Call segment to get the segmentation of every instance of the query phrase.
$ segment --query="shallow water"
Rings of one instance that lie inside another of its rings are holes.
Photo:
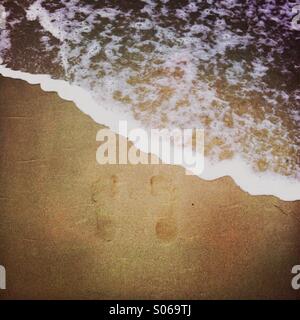
[[[254,194],[274,194],[288,200],[300,199],[300,53],[300,31],[292,29],[291,22],[295,14],[291,9],[297,4],[292,1],[187,1],[149,1],[80,1],[76,0],[50,1],[37,0],[13,1],[1,0],[4,25],[0,32],[0,61],[9,69],[35,74],[44,74],[56,79],[62,79],[89,92],[96,104],[87,111],[93,118],[101,118],[100,122],[108,125],[109,120],[101,116],[104,110],[116,115],[116,119],[133,119],[146,128],[205,128],[206,173],[202,177],[211,178],[229,174],[246,190]]]

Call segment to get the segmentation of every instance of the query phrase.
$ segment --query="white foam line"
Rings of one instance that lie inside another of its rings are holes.
[[[206,160],[204,172],[199,176],[206,180],[214,180],[224,176],[231,176],[235,182],[243,190],[253,195],[272,195],[286,201],[291,201],[300,200],[300,181],[273,173],[255,173],[241,158],[237,157],[233,159],[224,161],[211,165]],[[139,123],[133,119],[127,114],[116,113],[105,109],[94,100],[89,92],[78,86],[71,85],[65,81],[52,79],[49,75],[36,75],[19,71],[15,71],[0,64],[0,74],[6,77],[23,80],[31,84],[39,84],[44,91],[53,92],[57,92],[62,99],[73,101],[81,111],[90,116],[97,123],[107,126],[114,132],[119,133],[118,122],[125,119],[128,121],[128,130],[139,127]],[[139,148],[144,152],[148,152],[147,148],[139,144]]]

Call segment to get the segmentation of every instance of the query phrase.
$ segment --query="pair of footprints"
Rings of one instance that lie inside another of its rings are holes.
[[[150,182],[151,194],[153,205],[155,209],[155,222],[153,228],[156,237],[161,241],[167,243],[171,242],[177,238],[178,231],[177,220],[174,214],[173,206],[176,199],[176,189],[173,185],[172,181],[167,176],[157,175],[150,178]],[[119,198],[121,184],[119,179],[115,174],[106,179],[102,178],[95,183],[94,182],[92,193],[92,201],[96,208],[97,228],[97,235],[102,239],[106,241],[111,241],[115,238],[119,225],[115,220],[112,212],[114,205],[117,201],[125,201]]]

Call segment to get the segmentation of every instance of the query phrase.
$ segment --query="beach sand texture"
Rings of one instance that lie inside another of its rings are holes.
[[[0,299],[55,299],[159,299],[264,298],[300,298],[300,293],[291,288],[291,268],[300,262],[300,201],[286,202],[270,196],[251,196],[243,191],[228,177],[208,182],[192,176],[186,176],[183,168],[169,165],[99,165],[96,161],[96,133],[101,127],[77,109],[73,103],[64,101],[54,93],[43,92],[40,87],[1,77],[0,82],[0,262],[7,269],[7,291],[0,291]]]

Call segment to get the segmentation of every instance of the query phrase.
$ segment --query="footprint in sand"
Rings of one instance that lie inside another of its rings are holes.
[[[116,224],[111,215],[107,214],[104,209],[99,208],[96,212],[97,224],[97,230],[96,235],[102,239],[106,241],[110,241],[114,240],[117,230]]]
[[[176,239],[178,232],[177,224],[176,220],[172,217],[167,217],[163,218],[160,218],[157,222],[155,228],[156,235],[158,239],[164,242],[170,242],[175,239]]]
[[[104,199],[110,199],[114,198],[118,195],[119,191],[119,185],[120,185],[118,177],[116,175],[112,175],[112,176],[105,178],[102,177],[93,184],[92,189],[92,200],[95,204],[100,203],[104,201]]]
[[[117,176],[113,175],[107,178],[101,178],[93,184],[92,189],[92,201],[96,208],[96,226],[97,230],[96,234],[104,241],[111,241],[114,239],[117,232],[117,225],[113,217],[114,213],[114,205],[115,199],[119,193],[119,180]]]
[[[173,211],[174,202],[176,201],[176,189],[173,184],[170,178],[161,175],[157,175],[152,177],[150,181],[151,185],[151,194],[156,198],[156,202],[159,206],[158,213],[157,211],[158,218],[155,225],[155,233],[157,238],[161,241],[165,243],[169,243],[176,239],[178,234],[177,220],[175,215]]]

